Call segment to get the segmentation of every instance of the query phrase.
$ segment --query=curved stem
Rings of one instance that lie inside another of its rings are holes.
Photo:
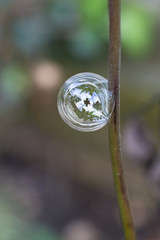
[[[121,0],[109,0],[109,14],[110,28],[109,33],[110,37],[109,42],[109,88],[115,98],[115,105],[111,119],[109,125],[109,129],[110,149],[111,153],[112,165],[114,180],[118,202],[119,210],[126,240],[135,240],[136,238],[132,216],[129,204],[128,194],[127,192],[123,170],[122,157],[121,149],[120,130],[120,73],[121,51],[121,45],[120,22],[120,16]]]

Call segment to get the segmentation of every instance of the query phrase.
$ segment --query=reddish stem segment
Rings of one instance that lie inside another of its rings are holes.
[[[120,75],[121,53],[121,39],[120,24],[121,0],[109,0],[109,20],[110,24],[109,29],[109,37],[110,35],[109,42],[109,88],[115,98],[115,105],[111,119],[109,125],[109,129],[110,149],[111,153],[112,165],[114,180],[118,202],[119,210],[126,240],[135,240],[136,238],[132,216],[129,203],[128,195],[125,183],[124,172],[123,174],[122,154],[121,150],[120,127]]]

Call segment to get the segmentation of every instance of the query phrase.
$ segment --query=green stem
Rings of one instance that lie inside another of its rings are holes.
[[[111,119],[109,125],[109,129],[110,149],[111,153],[112,165],[114,180],[118,202],[119,210],[122,222],[124,232],[126,240],[135,240],[136,238],[132,216],[130,208],[127,190],[126,188],[124,175],[123,171],[122,154],[121,150],[120,127],[120,74],[121,52],[121,41],[120,24],[120,20],[121,0],[109,0],[109,18],[110,24],[109,29],[110,27],[109,34],[110,37],[109,42],[109,88],[115,98],[115,105]]]

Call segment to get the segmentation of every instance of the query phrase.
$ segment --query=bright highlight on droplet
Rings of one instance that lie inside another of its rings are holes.
[[[99,129],[106,125],[112,112],[114,104],[112,93],[108,89],[108,80],[99,75],[92,73],[81,73],[76,75],[75,75],[68,79],[63,85],[60,90],[58,95],[58,99],[57,103],[59,112],[63,120],[71,127],[77,130],[87,132],[94,131]]]

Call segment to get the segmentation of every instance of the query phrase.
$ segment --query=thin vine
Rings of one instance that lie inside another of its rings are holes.
[[[128,195],[126,187],[123,169],[122,154],[121,148],[120,127],[120,76],[121,54],[121,37],[120,24],[121,0],[109,0],[109,59],[109,88],[112,92],[115,98],[115,106],[110,120],[109,127],[110,150],[111,154],[112,165],[114,180],[120,215],[126,240],[136,240],[136,236],[134,226],[132,215],[130,207]]]

